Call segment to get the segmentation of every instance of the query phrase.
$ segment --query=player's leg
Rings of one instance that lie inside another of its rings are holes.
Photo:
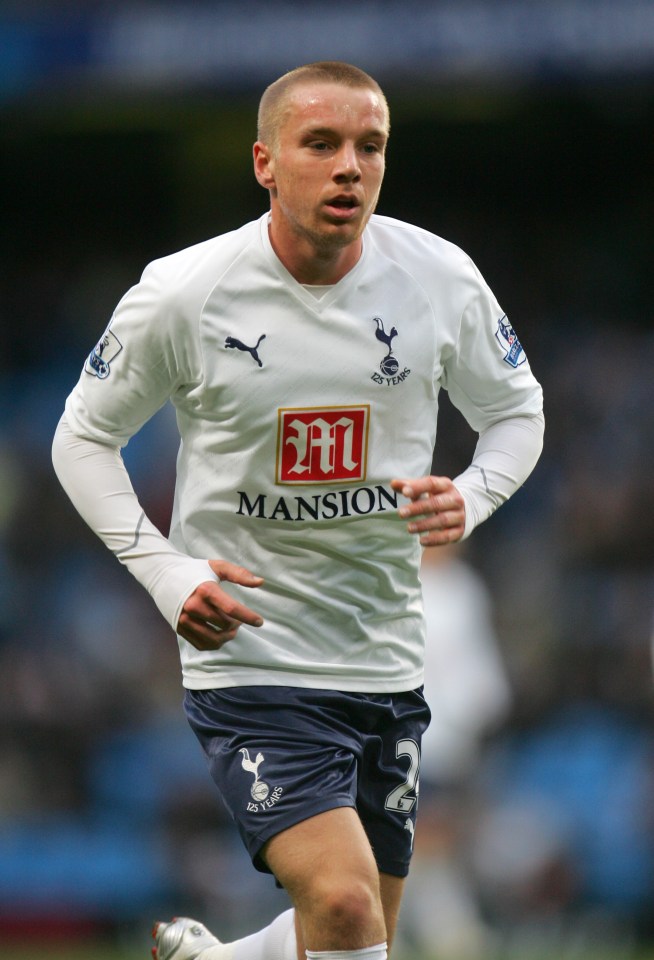
[[[292,896],[299,917],[298,956],[303,960],[305,942],[311,954],[329,960],[334,950],[353,954],[352,960],[382,960],[386,955],[386,909],[390,935],[394,932],[401,894],[401,879],[407,872],[413,831],[407,815],[407,798],[418,774],[413,755],[406,753],[406,737],[418,736],[425,725],[423,706],[410,697],[406,708],[383,697],[368,697],[282,688],[278,690],[249,689],[192,692],[187,695],[189,719],[206,751],[212,772],[258,869],[270,868]],[[181,948],[173,946],[175,960],[291,960],[296,938],[290,911],[265,930],[225,947],[199,924],[186,920]],[[362,759],[360,735],[352,724],[359,713],[363,726],[371,729],[373,745],[366,761],[372,764],[374,785],[365,793],[366,829],[357,814],[356,756]],[[166,960],[174,954],[161,948],[181,934],[181,923],[158,926],[156,960]],[[380,779],[378,747],[406,709],[413,727],[398,729],[385,747],[384,776]],[[393,768],[397,756],[410,761],[409,774],[403,767]],[[376,864],[368,838],[372,836],[378,856],[384,852]],[[268,946],[281,935],[283,948]]]
[[[293,909],[283,913],[265,928],[234,942],[223,944],[200,923],[188,918],[180,918],[168,923],[157,924],[153,932],[156,945],[153,951],[154,960],[167,960],[173,956],[176,960],[276,960],[306,960],[305,943],[299,917]],[[404,885],[404,879],[385,874],[380,874],[380,890],[389,952],[394,937]]]
[[[396,931],[405,882],[412,856],[417,804],[421,738],[429,720],[429,711],[421,691],[415,690],[400,694],[372,698],[368,711],[376,710],[376,722],[366,739],[359,774],[357,798],[357,811],[376,858],[380,882],[380,893],[385,920],[387,943],[390,951]]]
[[[395,876],[385,873],[380,873],[380,890],[385,922],[387,943],[389,954],[395,937],[405,882],[405,878]]]
[[[306,950],[329,956],[333,950],[341,952],[341,960],[348,960],[342,953],[370,948],[360,960],[383,960],[386,956],[386,928],[384,906],[389,910],[390,922],[394,931],[401,893],[401,880],[391,877],[380,878],[370,846],[356,811],[350,807],[341,807],[324,812],[286,829],[269,840],[261,852],[265,861],[289,894],[296,911],[287,911],[262,931],[229,944],[222,944],[200,923],[184,918],[155,927],[154,960],[243,960],[306,960]]]
[[[300,955],[303,948],[313,951],[351,951],[379,945],[387,940],[378,869],[367,838],[356,811],[350,807],[339,807],[319,814],[295,825],[271,838],[262,851],[265,861],[289,894],[294,904],[301,934]]]
[[[222,943],[202,924],[198,921],[183,917],[174,919],[169,923],[156,923],[153,932],[155,946],[152,950],[154,960],[297,960],[298,955],[295,930],[295,911],[291,909],[276,917],[271,924],[257,932],[230,943]]]

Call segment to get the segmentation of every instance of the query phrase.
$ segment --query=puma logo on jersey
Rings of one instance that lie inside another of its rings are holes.
[[[225,343],[225,347],[229,349],[236,349],[240,351],[249,353],[258,365],[260,367],[264,366],[258,354],[258,348],[262,341],[267,336],[263,333],[259,338],[255,346],[253,347],[247,345],[235,338],[230,336],[227,337]]]

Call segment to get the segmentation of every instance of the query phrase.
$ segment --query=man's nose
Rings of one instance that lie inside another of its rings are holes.
[[[341,146],[336,155],[333,175],[335,179],[351,181],[359,179],[361,175],[358,156],[356,148],[354,144],[345,143]]]

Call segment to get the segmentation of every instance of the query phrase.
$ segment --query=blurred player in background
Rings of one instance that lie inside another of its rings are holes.
[[[441,960],[469,960],[494,954],[495,946],[481,909],[470,853],[477,826],[478,774],[486,740],[507,719],[512,703],[512,693],[495,628],[492,597],[484,579],[466,559],[463,543],[437,549],[426,549],[423,554],[421,576],[426,627],[424,671],[424,692],[431,709],[431,722],[421,742],[420,792],[420,816],[415,838],[411,869],[406,888],[406,905],[400,917],[398,932],[404,941],[405,952]]]
[[[376,81],[355,67],[331,62],[300,67],[273,83],[261,98],[254,175],[270,195],[270,210],[256,222],[154,262],[122,300],[69,398],[54,441],[54,463],[61,482],[82,516],[149,592],[179,637],[187,714],[208,758],[210,770],[257,869],[270,872],[289,894],[292,906],[266,929],[225,946],[199,922],[184,918],[154,927],[157,960],[291,960],[298,957],[384,960],[392,940],[413,844],[421,738],[430,715],[422,694],[424,631],[419,572],[422,546],[437,547],[466,537],[523,483],[539,457],[543,434],[542,396],[515,332],[471,260],[452,244],[406,223],[374,215],[384,172],[389,126],[388,104]],[[167,540],[144,515],[123,464],[119,450],[168,399],[176,409],[181,438],[171,532]],[[454,479],[430,476],[440,386],[445,388],[480,438],[470,468]]]

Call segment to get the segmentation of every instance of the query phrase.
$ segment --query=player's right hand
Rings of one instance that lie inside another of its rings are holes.
[[[261,616],[237,601],[222,589],[219,584],[213,581],[205,581],[198,586],[184,604],[177,626],[177,633],[198,650],[218,649],[225,643],[234,638],[243,623],[259,628],[263,623]],[[252,573],[245,568],[223,560],[210,560],[209,564],[220,580],[252,588],[260,586],[264,579]]]

